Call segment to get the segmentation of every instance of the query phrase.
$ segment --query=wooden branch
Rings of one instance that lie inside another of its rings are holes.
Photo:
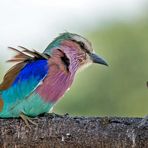
[[[140,118],[127,118],[105,117],[71,117],[67,115],[62,116],[54,114],[47,114],[43,116],[33,119],[39,126],[31,125],[31,129],[27,128],[22,120],[23,119],[0,119],[0,147],[9,148],[25,148],[23,147],[31,148],[35,147],[48,148],[107,148],[148,148],[148,128],[147,124],[142,127],[137,126],[141,120]]]

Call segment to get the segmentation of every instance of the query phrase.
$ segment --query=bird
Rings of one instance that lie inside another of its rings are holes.
[[[92,47],[91,43],[87,39],[80,35],[73,33],[67,32],[62,33],[52,41],[42,53],[38,52],[39,51],[33,49],[31,50],[22,46],[18,46],[18,48],[8,47],[10,49],[18,53],[7,62],[15,62],[15,65],[7,71],[0,86],[0,118],[16,118],[21,117],[25,122],[28,127],[30,122],[36,124],[30,118],[36,117],[41,114],[48,113],[52,108],[57,101],[62,98],[65,93],[71,86],[74,80],[76,73],[82,68],[86,67],[91,64],[94,63],[100,64],[108,66],[107,62],[102,58],[96,54]]]

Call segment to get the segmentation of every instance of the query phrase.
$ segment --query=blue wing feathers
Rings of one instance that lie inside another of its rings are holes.
[[[32,77],[34,77],[39,80],[43,78],[47,73],[48,69],[48,65],[47,60],[36,60],[38,61],[34,61],[29,63],[24,67],[16,78],[13,84],[13,85],[17,83],[20,83],[20,81],[27,80]]]
[[[35,61],[34,61],[27,63],[23,69],[20,72],[17,76],[12,84],[8,89],[3,91],[2,94],[2,98],[4,99],[5,103],[7,102],[12,103],[23,99],[32,93],[32,92],[44,78],[46,76],[49,69],[48,61],[46,60],[37,60]]]

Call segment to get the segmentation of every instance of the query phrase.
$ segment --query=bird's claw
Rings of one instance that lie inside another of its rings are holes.
[[[35,122],[31,120],[31,118],[27,116],[22,113],[21,112],[20,116],[25,123],[25,126],[29,128],[30,130],[31,128],[29,122],[36,126],[37,126],[37,122],[36,124]]]

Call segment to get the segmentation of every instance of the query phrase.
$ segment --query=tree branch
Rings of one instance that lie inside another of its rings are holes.
[[[20,119],[0,119],[0,146],[5,148],[22,147],[27,147],[56,148],[61,148],[59,147],[66,148],[88,148],[129,148],[148,148],[148,128],[147,124],[142,127],[137,126],[141,120],[140,118],[127,118],[105,117],[71,117],[67,115],[62,116],[54,114],[45,114],[44,116],[33,119],[39,126],[31,125],[31,129],[27,128],[24,122]]]

